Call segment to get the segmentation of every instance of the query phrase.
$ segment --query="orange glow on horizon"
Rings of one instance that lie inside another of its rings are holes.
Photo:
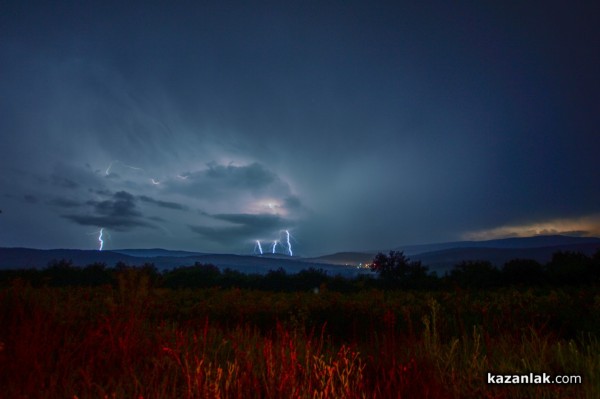
[[[596,214],[575,218],[565,218],[529,223],[508,225],[468,232],[462,235],[462,238],[468,240],[487,240],[512,237],[524,237],[540,235],[560,235],[595,236],[600,237],[600,214]]]

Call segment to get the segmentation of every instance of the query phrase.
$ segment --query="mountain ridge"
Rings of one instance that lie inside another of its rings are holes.
[[[508,260],[519,258],[530,258],[542,263],[547,262],[555,251],[569,251],[582,252],[588,255],[593,254],[595,250],[600,249],[600,237],[583,237],[560,235],[546,235],[542,236],[518,237],[479,241],[460,241],[440,243],[398,246],[391,250],[401,251],[412,260],[418,260],[431,269],[447,269],[453,266],[452,262],[458,263],[464,260],[488,260],[496,266],[500,266]],[[341,252],[308,259],[317,262],[330,262],[336,264],[350,264],[369,263],[379,252],[387,254],[390,250],[374,250],[372,251]],[[478,256],[472,259],[473,254]]]
[[[247,273],[263,273],[280,268],[293,273],[307,268],[320,268],[332,273],[356,274],[359,266],[368,264],[381,251],[366,252],[348,251],[308,258],[266,254],[262,256],[254,255],[214,254],[188,251],[170,250],[160,248],[107,250],[53,249],[45,250],[26,248],[0,248],[0,269],[44,268],[52,261],[64,259],[70,261],[76,266],[84,266],[94,263],[103,263],[110,267],[120,262],[130,265],[154,264],[158,269],[168,269],[177,267],[211,263],[221,268],[229,268]],[[481,241],[464,241],[395,247],[412,260],[421,262],[431,270],[439,273],[447,271],[462,261],[475,260],[489,261],[494,265],[500,267],[510,259],[532,259],[542,263],[548,262],[556,251],[567,251],[580,252],[590,256],[600,249],[600,238],[551,235]]]

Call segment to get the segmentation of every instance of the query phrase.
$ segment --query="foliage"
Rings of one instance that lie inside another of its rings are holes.
[[[428,277],[428,268],[421,265],[421,262],[417,261],[412,262],[400,251],[390,251],[388,256],[382,253],[378,253],[372,262],[370,268],[378,274],[380,278],[391,286],[400,287],[407,287],[417,285]]]
[[[553,256],[551,261],[547,264],[545,269],[549,280],[554,283],[563,283],[576,284],[585,282],[589,278],[593,278],[594,266],[593,260],[583,254],[569,251],[558,251]],[[596,269],[599,267],[596,264]]]
[[[176,288],[205,287],[214,286],[221,275],[219,268],[211,264],[201,264],[197,263],[193,266],[176,268],[164,274],[164,286],[170,288]]]
[[[357,398],[420,397],[439,398],[600,397],[600,293],[598,287],[558,289],[527,289],[505,288],[483,291],[452,290],[430,291],[390,291],[372,290],[343,294],[324,289],[319,292],[271,292],[234,289],[170,289],[153,287],[149,275],[135,269],[122,270],[117,286],[32,288],[22,280],[15,280],[11,286],[0,290],[0,387],[3,397],[75,398],[100,397],[172,398],[273,398],[288,397],[311,398]],[[583,385],[490,386],[485,383],[487,371],[502,373],[545,372],[555,374],[582,374]]]
[[[528,285],[540,285],[545,283],[545,278],[542,265],[537,261],[529,259],[514,259],[506,262],[501,271],[503,283],[509,285],[515,284]]]
[[[493,266],[489,261],[463,261],[454,267],[449,276],[449,280],[463,286],[484,288],[488,288],[500,285],[500,271]]]
[[[0,286],[9,286],[14,279],[23,279],[35,287],[46,286],[53,287],[118,285],[121,278],[136,269],[146,276],[151,286],[178,289],[213,287],[251,289],[282,292],[305,291],[314,291],[325,287],[330,290],[347,293],[373,289],[405,289],[438,290],[456,287],[485,289],[504,286],[549,287],[582,286],[600,283],[600,249],[591,258],[582,253],[556,252],[550,261],[543,265],[534,260],[526,259],[512,259],[499,268],[486,261],[465,261],[458,264],[442,278],[429,272],[428,268],[417,261],[411,261],[401,252],[392,251],[387,255],[378,253],[371,264],[371,270],[377,273],[380,278],[374,278],[369,274],[360,274],[354,278],[345,278],[338,275],[333,276],[321,269],[310,268],[296,273],[289,273],[283,268],[272,270],[264,275],[243,273],[229,269],[222,270],[211,264],[196,263],[192,266],[183,266],[168,270],[159,271],[150,263],[139,266],[132,266],[119,262],[112,268],[102,263],[96,263],[83,267],[74,266],[70,260],[54,260],[44,269],[0,270]]]
[[[499,269],[484,261],[461,262],[445,277],[432,276],[420,262],[411,262],[401,251],[377,255],[372,264],[380,279],[364,276],[348,279],[311,268],[292,275],[280,268],[263,275],[250,275],[201,263],[159,272],[152,263],[134,267],[121,263],[112,268],[100,263],[77,268],[68,260],[53,261],[44,270],[0,270],[0,391],[3,397],[69,398],[108,397],[164,398],[283,398],[359,398],[418,397],[441,398],[600,397],[600,250],[594,256],[558,251],[545,266],[531,260],[514,259]],[[582,385],[487,386],[486,372],[572,374],[582,375]]]

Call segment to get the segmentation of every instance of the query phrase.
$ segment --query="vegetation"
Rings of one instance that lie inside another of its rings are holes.
[[[367,289],[409,289],[430,290],[451,289],[456,287],[482,289],[516,286],[548,287],[580,286],[600,283],[600,249],[591,257],[573,252],[556,252],[548,263],[544,265],[530,259],[513,259],[498,269],[487,261],[465,261],[458,264],[446,275],[440,276],[431,272],[419,262],[411,261],[401,252],[391,251],[388,255],[378,253],[369,267],[377,274],[378,278],[368,274],[364,274],[352,279],[329,275],[321,269],[310,268],[295,274],[289,274],[283,269],[272,270],[264,275],[246,274],[230,269],[221,270],[214,265],[196,263],[192,266],[184,266],[159,272],[153,264],[147,263],[133,268],[144,271],[155,287],[180,289],[185,288],[231,287],[272,291],[309,291],[324,285],[330,290],[345,292],[355,292]],[[118,262],[113,269],[100,262],[83,267],[73,266],[70,260],[52,261],[45,269],[9,270],[0,270],[0,286],[8,286],[13,279],[20,278],[29,282],[35,287],[48,286],[60,287],[69,286],[101,286],[107,284],[114,286],[118,285],[118,276],[133,267]]]
[[[382,253],[377,254],[371,265],[371,270],[375,271],[386,284],[390,287],[400,287],[404,288],[411,287],[427,286],[431,284],[429,280],[432,276],[428,275],[428,269],[420,264],[422,262],[410,262],[408,258],[401,252],[391,250],[388,257]]]
[[[0,304],[0,392],[6,398],[288,398],[384,398],[395,397],[418,398],[600,398],[600,284],[589,277],[597,270],[598,256],[591,258],[561,253],[545,266],[529,261],[511,261],[498,270],[481,261],[461,264],[445,277],[436,278],[397,252],[374,259],[405,269],[392,277],[344,279],[314,269],[291,275],[280,269],[260,277],[198,264],[160,273],[150,264],[140,267],[93,265],[80,269],[64,261],[55,262],[44,270],[6,271],[1,273]],[[487,373],[548,373],[554,375],[582,375],[582,384],[487,385]],[[574,277],[564,278],[565,265],[579,269]]]

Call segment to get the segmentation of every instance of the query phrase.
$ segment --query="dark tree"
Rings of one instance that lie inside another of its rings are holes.
[[[107,267],[105,263],[100,262],[96,262],[88,265],[82,269],[81,274],[81,280],[83,285],[96,286],[94,285],[115,284],[112,273]]]
[[[173,288],[197,288],[214,287],[218,285],[221,275],[220,269],[216,266],[212,264],[202,264],[197,262],[192,266],[186,266],[173,269],[164,273],[163,278],[163,283],[166,287]]]
[[[303,269],[292,277],[295,281],[295,288],[298,290],[311,290],[317,288],[326,283],[329,279],[326,272],[322,269],[311,268],[307,269]]]
[[[158,270],[154,263],[150,262],[147,262],[139,267],[140,271],[148,277],[150,285],[154,287],[160,285],[162,282],[162,274]]]
[[[476,261],[464,261],[454,266],[449,275],[449,280],[460,285],[465,287],[482,288],[487,288],[500,285],[501,281],[500,271],[488,261],[478,260]]]
[[[261,282],[262,284],[261,288],[272,291],[291,291],[292,289],[290,282],[290,279],[285,269],[281,267],[275,270],[269,270],[263,278]]]
[[[505,283],[509,284],[522,284],[527,285],[540,284],[544,282],[545,278],[541,264],[535,260],[529,259],[514,259],[505,263],[501,271]]]
[[[53,260],[49,262],[47,268],[42,271],[43,280],[50,285],[55,286],[62,286],[77,285],[81,284],[81,268],[74,266],[71,260],[62,259],[60,260]]]
[[[402,251],[390,251],[388,256],[382,253],[378,253],[372,262],[370,269],[378,274],[381,280],[392,286],[401,287],[415,287],[425,280],[428,276],[428,271],[427,267],[422,266],[420,261],[410,262],[409,258],[405,256]]]
[[[546,264],[546,272],[551,282],[558,285],[567,284],[577,284],[591,282],[587,280],[591,277],[591,272],[593,268],[593,262],[591,258],[582,253],[569,251],[559,251],[554,253],[550,262]]]
[[[589,274],[590,282],[594,282],[596,283],[600,282],[600,249],[599,249],[593,254],[589,270]]]

